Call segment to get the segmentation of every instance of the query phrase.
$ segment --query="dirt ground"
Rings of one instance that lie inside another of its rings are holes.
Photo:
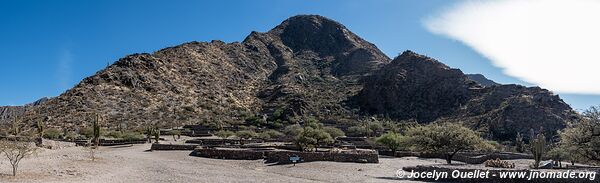
[[[11,176],[11,167],[7,160],[0,159],[0,182],[103,182],[224,182],[412,182],[407,180],[400,180],[395,178],[395,172],[405,166],[412,166],[420,164],[441,164],[445,161],[440,159],[392,158],[380,157],[380,164],[369,164],[326,162],[311,162],[294,165],[272,165],[264,164],[262,160],[251,161],[247,160],[224,160],[195,157],[189,156],[190,151],[148,151],[150,144],[141,144],[141,145],[110,147],[101,147],[96,153],[96,161],[91,161],[89,149],[81,147],[69,147],[55,150],[45,149],[41,150],[34,156],[24,159],[21,163],[16,177]]]

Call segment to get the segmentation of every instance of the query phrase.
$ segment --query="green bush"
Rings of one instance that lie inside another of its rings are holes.
[[[123,135],[122,132],[118,131],[109,131],[104,134],[103,135],[103,136],[112,138],[116,138],[117,139],[122,138]]]
[[[221,138],[225,139],[227,138],[235,135],[235,133],[231,131],[225,130],[221,130],[219,131],[218,131],[214,134],[217,136]]]
[[[248,139],[253,138],[258,136],[259,135],[255,132],[250,130],[244,130],[236,132],[236,136],[239,138],[244,139]]]
[[[268,131],[261,132],[258,136],[259,138],[264,139],[277,139],[282,137],[285,136],[284,134],[278,131],[274,130],[266,130]]]
[[[63,133],[58,129],[52,128],[45,130],[43,137],[49,139],[57,139],[61,138]]]
[[[287,137],[294,138],[299,135],[302,131],[302,127],[300,125],[296,124],[288,126],[285,128],[284,128],[283,132]]]
[[[89,127],[85,127],[85,128],[80,129],[79,134],[80,134],[84,136],[88,139],[89,139],[93,138],[94,134],[93,128]]]
[[[377,138],[376,141],[378,143],[385,146],[391,150],[392,152],[396,152],[396,151],[404,146],[407,146],[408,142],[406,137],[394,132],[389,132]]]
[[[341,130],[337,128],[333,127],[323,127],[323,131],[324,130],[333,138],[345,136],[345,133]]]

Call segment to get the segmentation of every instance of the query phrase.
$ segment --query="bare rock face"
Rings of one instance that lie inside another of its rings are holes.
[[[40,105],[49,100],[49,99],[45,97],[43,98],[38,100],[32,103],[24,105],[25,106],[0,106],[0,124],[6,124],[12,122],[15,118],[22,117],[28,109],[29,108]]]
[[[267,116],[273,120],[290,121],[296,116],[313,116],[319,119],[337,122],[355,121],[359,118],[374,115],[386,116],[396,120],[415,119],[421,122],[430,122],[450,118],[465,122],[474,128],[485,129],[498,138],[537,125],[542,125],[550,131],[563,127],[565,122],[573,112],[561,99],[545,90],[503,85],[484,88],[468,78],[460,70],[450,68],[433,59],[408,51],[392,61],[375,46],[359,37],[337,22],[318,15],[301,15],[287,19],[270,31],[262,33],[252,32],[243,42],[225,43],[220,41],[204,42],[192,42],[160,50],[151,54],[133,54],[120,59],[112,65],[83,80],[76,86],[57,97],[29,108],[23,115],[26,121],[33,123],[34,119],[44,118],[49,126],[74,130],[90,125],[93,114],[102,114],[105,127],[125,126],[130,129],[150,125],[174,126],[184,124],[211,123],[219,122],[228,125],[243,123],[250,116]],[[503,125],[518,125],[514,129]]]
[[[577,120],[578,116],[562,99],[547,90],[536,87],[529,88],[517,85],[493,85],[484,87],[470,79],[459,70],[451,68],[431,58],[407,51],[396,58],[377,73],[368,78],[362,91],[355,99],[362,110],[370,114],[382,115],[401,120],[410,119],[415,119],[419,122],[426,123],[440,120],[461,122],[477,130],[486,132],[490,138],[502,140],[511,140],[519,132],[525,134],[531,129],[538,130],[542,127],[549,137],[556,135],[556,130],[564,128],[567,121]]]
[[[487,87],[496,85],[500,85],[499,84],[485,77],[484,75],[480,74],[466,74],[467,77],[472,80],[476,82],[482,86]]]

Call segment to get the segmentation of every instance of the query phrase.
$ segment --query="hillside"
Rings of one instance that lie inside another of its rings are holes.
[[[30,109],[24,116],[27,122],[42,118],[51,126],[75,130],[90,124],[90,118],[94,113],[102,114],[107,127],[125,126],[129,128],[140,128],[148,125],[171,126],[202,123],[213,125],[241,124],[250,117],[266,118],[272,126],[279,127],[298,122],[298,116],[312,116],[325,121],[342,125],[354,124],[357,119],[374,115],[388,117],[393,120],[416,119],[420,122],[431,122],[442,118],[462,121],[475,128],[483,130],[495,138],[505,139],[519,131],[526,131],[531,127],[543,126],[551,133],[565,126],[566,121],[576,117],[576,113],[557,96],[546,90],[510,85],[483,87],[468,79],[460,70],[451,68],[433,59],[408,51],[392,61],[375,46],[359,37],[337,22],[317,15],[303,15],[290,18],[266,33],[252,32],[243,42],[225,43],[220,41],[204,42],[192,42],[160,50],[151,54],[146,53],[129,55],[82,81],[73,88],[60,95]]]

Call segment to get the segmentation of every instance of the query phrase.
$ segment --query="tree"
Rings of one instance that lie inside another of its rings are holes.
[[[422,152],[439,153],[445,154],[447,163],[450,164],[452,159],[455,154],[462,151],[479,149],[485,141],[475,132],[470,129],[454,123],[434,123],[436,124],[431,124],[408,129],[406,135],[408,137],[407,141],[410,142],[411,146],[414,150]]]
[[[377,138],[376,141],[378,143],[385,146],[390,149],[393,153],[395,156],[395,152],[400,148],[403,146],[405,146],[407,143],[406,137],[394,132],[389,132]]]
[[[316,151],[319,145],[326,144],[330,144],[334,141],[330,134],[321,128],[314,128],[310,126],[305,126],[302,131],[295,139],[297,145],[301,147],[303,151],[309,151],[313,149]]]
[[[333,138],[345,136],[345,133],[341,130],[337,128],[333,127],[323,127],[323,130],[326,132]]]
[[[592,107],[582,113],[582,118],[577,121],[570,124],[567,128],[560,132],[561,145],[568,153],[572,162],[577,161],[575,160],[584,161],[590,163],[600,163],[600,140],[600,106],[596,107]]]
[[[13,141],[3,140],[1,141],[0,142],[0,151],[5,154],[11,165],[13,170],[13,176],[16,176],[16,174],[19,164],[22,159],[27,157],[33,154],[37,150],[36,147],[26,142],[20,142],[15,140]]]

